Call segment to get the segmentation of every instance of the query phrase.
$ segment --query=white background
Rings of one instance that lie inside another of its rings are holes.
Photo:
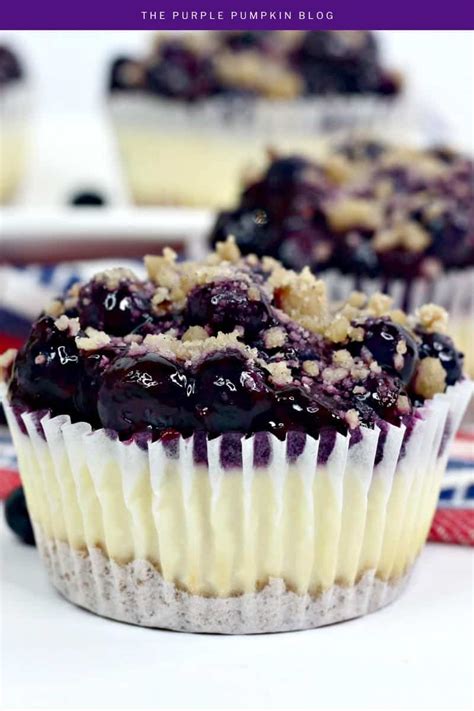
[[[99,618],[66,602],[49,586],[35,550],[17,543],[0,522],[1,597],[3,665],[3,704],[10,708],[191,709],[450,709],[472,709],[473,630],[473,549],[429,543],[403,596],[392,605],[366,617],[316,630],[271,635],[241,636],[192,635],[140,628]]]
[[[34,150],[25,190],[20,199],[21,204],[39,206],[64,203],[67,195],[82,185],[103,187],[108,196],[122,201],[124,190],[120,177],[104,104],[108,70],[112,58],[121,53],[144,53],[152,40],[153,33],[144,31],[102,32],[55,31],[51,32],[16,31],[0,33],[0,39],[7,39],[21,52],[30,73],[35,111]],[[440,133],[457,146],[474,153],[474,33],[462,31],[387,31],[379,33],[385,66],[399,69],[406,77],[410,97],[431,116],[439,117]]]

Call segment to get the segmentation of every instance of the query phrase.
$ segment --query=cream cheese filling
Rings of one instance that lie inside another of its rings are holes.
[[[179,461],[165,458],[159,474],[150,473],[148,459],[138,457],[125,467],[118,457],[105,459],[94,472],[81,456],[72,462],[61,448],[49,447],[45,442],[22,435],[17,440],[21,472],[31,516],[40,525],[46,537],[67,543],[76,549],[99,547],[119,564],[142,558],[153,563],[166,581],[194,594],[223,597],[257,590],[273,578],[282,578],[291,591],[316,595],[336,584],[351,586],[370,570],[383,581],[399,579],[414,562],[425,540],[436,503],[442,471],[434,467],[410,474],[398,469],[392,478],[373,475],[368,487],[357,468],[336,479],[325,466],[319,466],[311,482],[298,462],[288,465],[280,478],[266,468],[257,468],[250,479],[239,469],[226,470],[216,486],[206,466],[195,466],[191,480],[183,477]]]

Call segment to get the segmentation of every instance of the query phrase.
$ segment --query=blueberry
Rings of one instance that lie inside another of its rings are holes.
[[[262,371],[249,365],[243,356],[238,353],[216,353],[207,357],[196,370],[196,411],[204,429],[212,436],[231,431],[249,433],[257,431],[259,421],[271,408],[273,401],[272,393],[265,381],[265,377]]]
[[[106,200],[100,192],[92,190],[85,190],[75,193],[70,199],[70,204],[74,206],[86,206],[84,207],[92,206],[96,207],[106,205]]]
[[[14,81],[20,79],[23,74],[22,68],[15,54],[8,48],[4,46],[0,46],[0,86],[10,81]]]
[[[5,504],[5,516],[6,522],[10,529],[25,543],[29,545],[35,545],[35,541],[34,534],[27,507],[24,492],[22,486],[12,492],[8,497]]]
[[[464,355],[456,350],[455,346],[451,338],[447,335],[436,333],[427,333],[418,328],[417,334],[421,339],[421,343],[418,348],[420,358],[430,357],[438,359],[446,372],[446,385],[453,385],[461,379],[462,376]]]
[[[407,384],[413,376],[418,360],[418,350],[416,342],[412,335],[400,325],[388,319],[382,318],[366,320],[363,325],[365,333],[363,343],[354,342],[350,348],[359,354],[361,345],[365,347],[384,370],[392,375],[396,375],[403,383]],[[399,362],[403,363],[400,368]]]
[[[80,356],[73,337],[65,331],[59,331],[55,326],[52,318],[44,316],[33,326],[29,339],[19,352],[16,359],[10,386],[10,391],[13,402],[34,409],[51,408],[59,413],[68,414],[76,413],[74,402],[83,373]]]
[[[169,41],[160,48],[160,54],[150,66],[147,73],[147,80],[149,88],[155,93],[164,96],[192,101],[205,96],[210,96],[218,91],[217,84],[209,58],[198,55],[188,49],[178,41]]]
[[[84,327],[89,326],[115,336],[123,336],[133,331],[147,320],[150,308],[150,299],[140,285],[123,280],[115,288],[111,288],[106,284],[96,279],[84,285],[80,290],[78,307],[81,322]]]
[[[320,430],[324,427],[334,424],[336,419],[331,412],[326,403],[310,394],[304,388],[297,386],[286,386],[276,390],[274,405],[269,415],[267,428],[280,439],[284,438],[287,432],[292,431],[304,432],[316,438],[319,436]]]
[[[354,231],[347,235],[345,239],[335,246],[334,257],[335,266],[344,273],[353,274],[359,276],[376,277],[380,271],[380,263],[379,258],[370,241],[365,235]]]
[[[274,246],[276,234],[269,222],[268,216],[264,210],[240,208],[234,211],[220,213],[213,228],[210,239],[213,246],[220,241],[225,241],[230,234],[234,237],[239,248],[244,254],[251,252],[261,256],[271,252]]]
[[[270,191],[281,191],[287,189],[288,186],[296,182],[303,182],[305,174],[308,170],[314,170],[314,168],[308,160],[299,156],[289,156],[273,161],[266,175],[265,180]]]
[[[369,414],[375,412],[384,420],[397,425],[400,423],[400,412],[398,406],[398,399],[400,395],[406,394],[399,379],[394,377],[391,372],[382,372],[378,374],[371,374],[363,383],[366,392],[362,395],[356,396],[355,400],[357,404],[357,408],[359,412],[364,411]],[[364,424],[370,424],[370,419]]]
[[[183,367],[157,354],[149,353],[140,357],[119,356],[105,372],[98,396],[98,411],[103,426],[117,431],[121,437],[129,438],[134,432],[148,430],[157,433],[167,429],[172,429],[188,435],[196,424],[193,413],[194,401],[194,381]]]
[[[273,324],[268,300],[261,291],[259,300],[253,300],[249,297],[248,286],[244,281],[226,280],[195,287],[188,297],[186,319],[190,325],[210,326],[214,332],[231,332],[238,326],[242,326],[247,337],[254,338],[263,330]]]
[[[144,78],[142,68],[139,62],[127,57],[119,57],[113,62],[110,73],[109,88],[112,91],[133,90],[141,87]]]
[[[341,32],[333,32],[316,31],[306,33],[302,43],[293,56],[293,62],[299,67],[306,82],[306,90],[308,94],[335,93],[356,93],[377,92],[380,81],[378,63],[378,48],[373,34],[366,32],[358,32],[357,41],[352,41],[351,36]]]

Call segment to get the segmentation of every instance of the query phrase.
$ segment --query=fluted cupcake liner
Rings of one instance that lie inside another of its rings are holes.
[[[393,296],[395,306],[411,313],[424,304],[434,303],[445,308],[449,314],[449,332],[458,347],[465,355],[464,369],[470,377],[474,377],[474,268],[470,267],[462,270],[454,270],[438,276],[432,280],[421,277],[408,281],[400,279],[378,278],[362,278],[351,275],[344,275],[336,271],[325,272],[324,277],[330,298],[337,301],[346,299],[353,290],[357,289],[369,295],[381,291]]]
[[[22,478],[39,548],[53,583],[69,600],[101,615],[142,625],[200,632],[241,633],[264,632],[315,627],[368,613],[392,601],[405,585],[428,532],[448,454],[448,447],[472,392],[471,383],[465,380],[428,402],[408,429],[385,424],[383,430],[362,428],[357,437],[324,430],[319,439],[290,432],[283,442],[265,432],[246,438],[233,434],[209,440],[204,436],[179,437],[151,443],[121,442],[102,429],[93,431],[88,423],[71,423],[68,417],[36,413],[17,413],[7,403],[6,412],[18,454]]]
[[[212,98],[192,104],[156,97],[123,92],[114,94],[109,101],[110,114],[132,198],[140,204],[175,204],[220,208],[230,206],[237,200],[242,180],[249,171],[260,170],[267,162],[269,149],[284,152],[303,152],[318,157],[322,155],[323,141],[330,136],[367,133],[383,135],[384,139],[420,142],[427,138],[421,126],[419,111],[410,99],[363,96],[301,98],[290,101],[273,101],[265,99],[225,98]]]

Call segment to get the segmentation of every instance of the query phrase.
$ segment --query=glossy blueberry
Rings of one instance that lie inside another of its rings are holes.
[[[29,545],[35,545],[35,541],[34,534],[26,503],[23,487],[19,487],[10,494],[7,499],[5,505],[5,520],[10,529],[25,543]]]
[[[354,342],[351,349],[359,354],[361,345],[367,349],[382,368],[392,375],[396,375],[403,383],[407,384],[413,376],[418,360],[418,350],[416,342],[412,335],[400,325],[388,319],[381,318],[367,320],[364,324],[364,339],[362,343]],[[402,368],[398,365],[402,361]]]
[[[288,431],[304,432],[317,438],[322,428],[332,426],[341,427],[342,423],[336,412],[336,404],[321,393],[310,393],[300,386],[286,386],[275,390],[275,397],[274,404],[269,414],[265,429],[269,430],[282,440]]]
[[[211,243],[214,247],[217,242],[226,240],[229,235],[234,236],[237,244],[244,254],[252,252],[260,256],[270,252],[275,246],[276,232],[269,223],[268,216],[264,210],[254,209],[239,209],[234,211],[221,213],[218,217],[210,237]]]
[[[194,401],[194,380],[181,366],[157,354],[149,353],[140,357],[123,356],[116,359],[105,372],[98,396],[98,412],[103,426],[118,432],[121,437],[130,437],[134,432],[150,430],[156,433],[170,428],[187,435],[196,424],[193,413]]]
[[[227,280],[196,287],[188,296],[186,318],[187,322],[191,325],[209,325],[214,332],[231,332],[238,326],[242,326],[247,337],[254,338],[262,331],[272,325],[272,318],[268,301],[264,294],[260,291],[260,298],[256,300],[249,299],[248,286],[245,282]]]
[[[83,286],[80,291],[78,306],[81,324],[105,331],[108,335],[121,336],[131,333],[148,319],[150,308],[150,301],[143,288],[136,284],[125,281],[120,282],[116,288],[109,288],[104,282],[93,280]]]
[[[76,412],[74,403],[83,375],[83,371],[79,353],[74,340],[66,331],[59,331],[55,326],[52,318],[44,316],[33,326],[29,339],[19,352],[15,362],[10,388],[11,397],[13,402],[36,409],[50,408],[59,412],[72,414]]]
[[[196,411],[202,427],[213,436],[229,431],[251,433],[259,429],[258,422],[272,407],[273,400],[272,393],[265,381],[265,377],[262,371],[249,365],[243,356],[236,352],[226,354],[218,353],[208,356],[195,371],[196,383]]]
[[[421,329],[416,332],[421,339],[421,343],[418,347],[420,358],[430,357],[438,359],[446,372],[446,385],[454,385],[462,376],[464,355],[456,350],[455,346],[451,338],[447,335],[436,333],[425,333]]]

